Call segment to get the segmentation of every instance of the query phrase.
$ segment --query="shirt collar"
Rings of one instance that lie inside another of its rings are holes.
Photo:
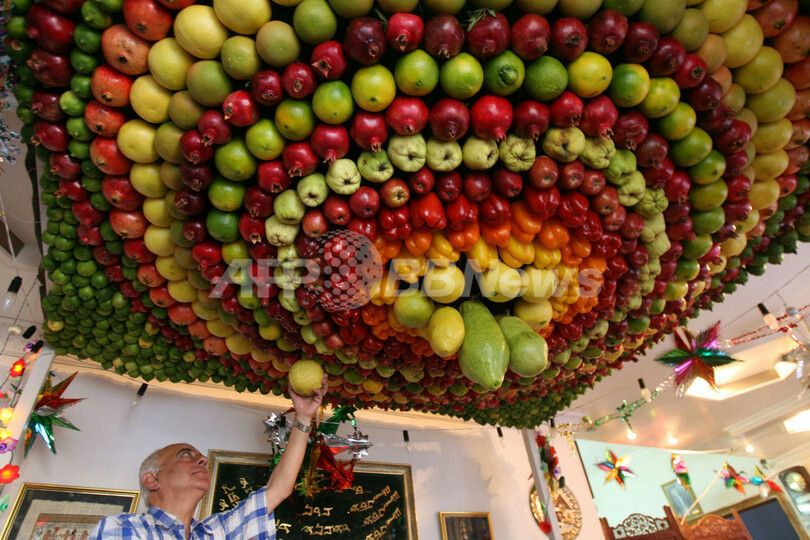
[[[183,526],[182,522],[174,516],[155,506],[149,506],[147,513],[152,516],[158,526],[165,529],[170,530],[177,526]],[[190,526],[190,533],[194,531],[197,527],[201,527],[205,533],[210,534],[213,532],[209,525],[194,518],[192,518]]]

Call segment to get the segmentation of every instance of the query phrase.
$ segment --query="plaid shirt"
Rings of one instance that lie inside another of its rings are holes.
[[[204,539],[223,540],[276,540],[274,513],[268,515],[266,499],[266,488],[256,491],[234,508],[225,512],[213,514],[203,521],[192,519],[189,539],[200,540]],[[172,539],[185,540],[183,523],[173,516],[154,506],[150,506],[145,514],[121,514],[105,517],[91,532],[89,540],[145,540]]]

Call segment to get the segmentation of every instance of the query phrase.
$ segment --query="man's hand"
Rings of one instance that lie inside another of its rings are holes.
[[[323,378],[322,385],[320,389],[315,390],[313,395],[305,397],[298,394],[289,386],[290,395],[295,409],[295,413],[298,420],[306,425],[308,425],[316,414],[328,389],[327,382],[327,375],[325,374]]]

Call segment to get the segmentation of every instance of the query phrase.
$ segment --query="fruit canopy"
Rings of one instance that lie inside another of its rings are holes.
[[[808,156],[810,19],[795,0],[616,1],[540,0],[403,1],[269,0],[15,0],[2,38],[16,77],[17,115],[42,167],[35,185],[46,208],[41,234],[50,288],[42,303],[47,319],[45,337],[58,353],[93,359],[109,370],[147,381],[211,381],[243,391],[284,394],[290,371],[301,359],[319,364],[329,377],[328,403],[398,410],[421,410],[504,426],[535,427],[687,320],[810,239]]]

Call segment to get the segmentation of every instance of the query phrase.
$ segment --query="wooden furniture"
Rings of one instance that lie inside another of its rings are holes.
[[[666,518],[655,518],[637,513],[630,515],[620,524],[614,527],[610,526],[606,518],[600,518],[603,532],[606,540],[619,540],[623,539],[644,540],[680,540],[684,539],[674,520],[674,516],[665,505]]]
[[[672,514],[670,507],[664,507],[667,517],[667,521],[675,524],[681,534],[680,538],[688,540],[753,540],[736,509],[732,511],[732,518],[728,519],[712,514],[707,514],[693,524],[685,523],[681,524],[681,520]]]

